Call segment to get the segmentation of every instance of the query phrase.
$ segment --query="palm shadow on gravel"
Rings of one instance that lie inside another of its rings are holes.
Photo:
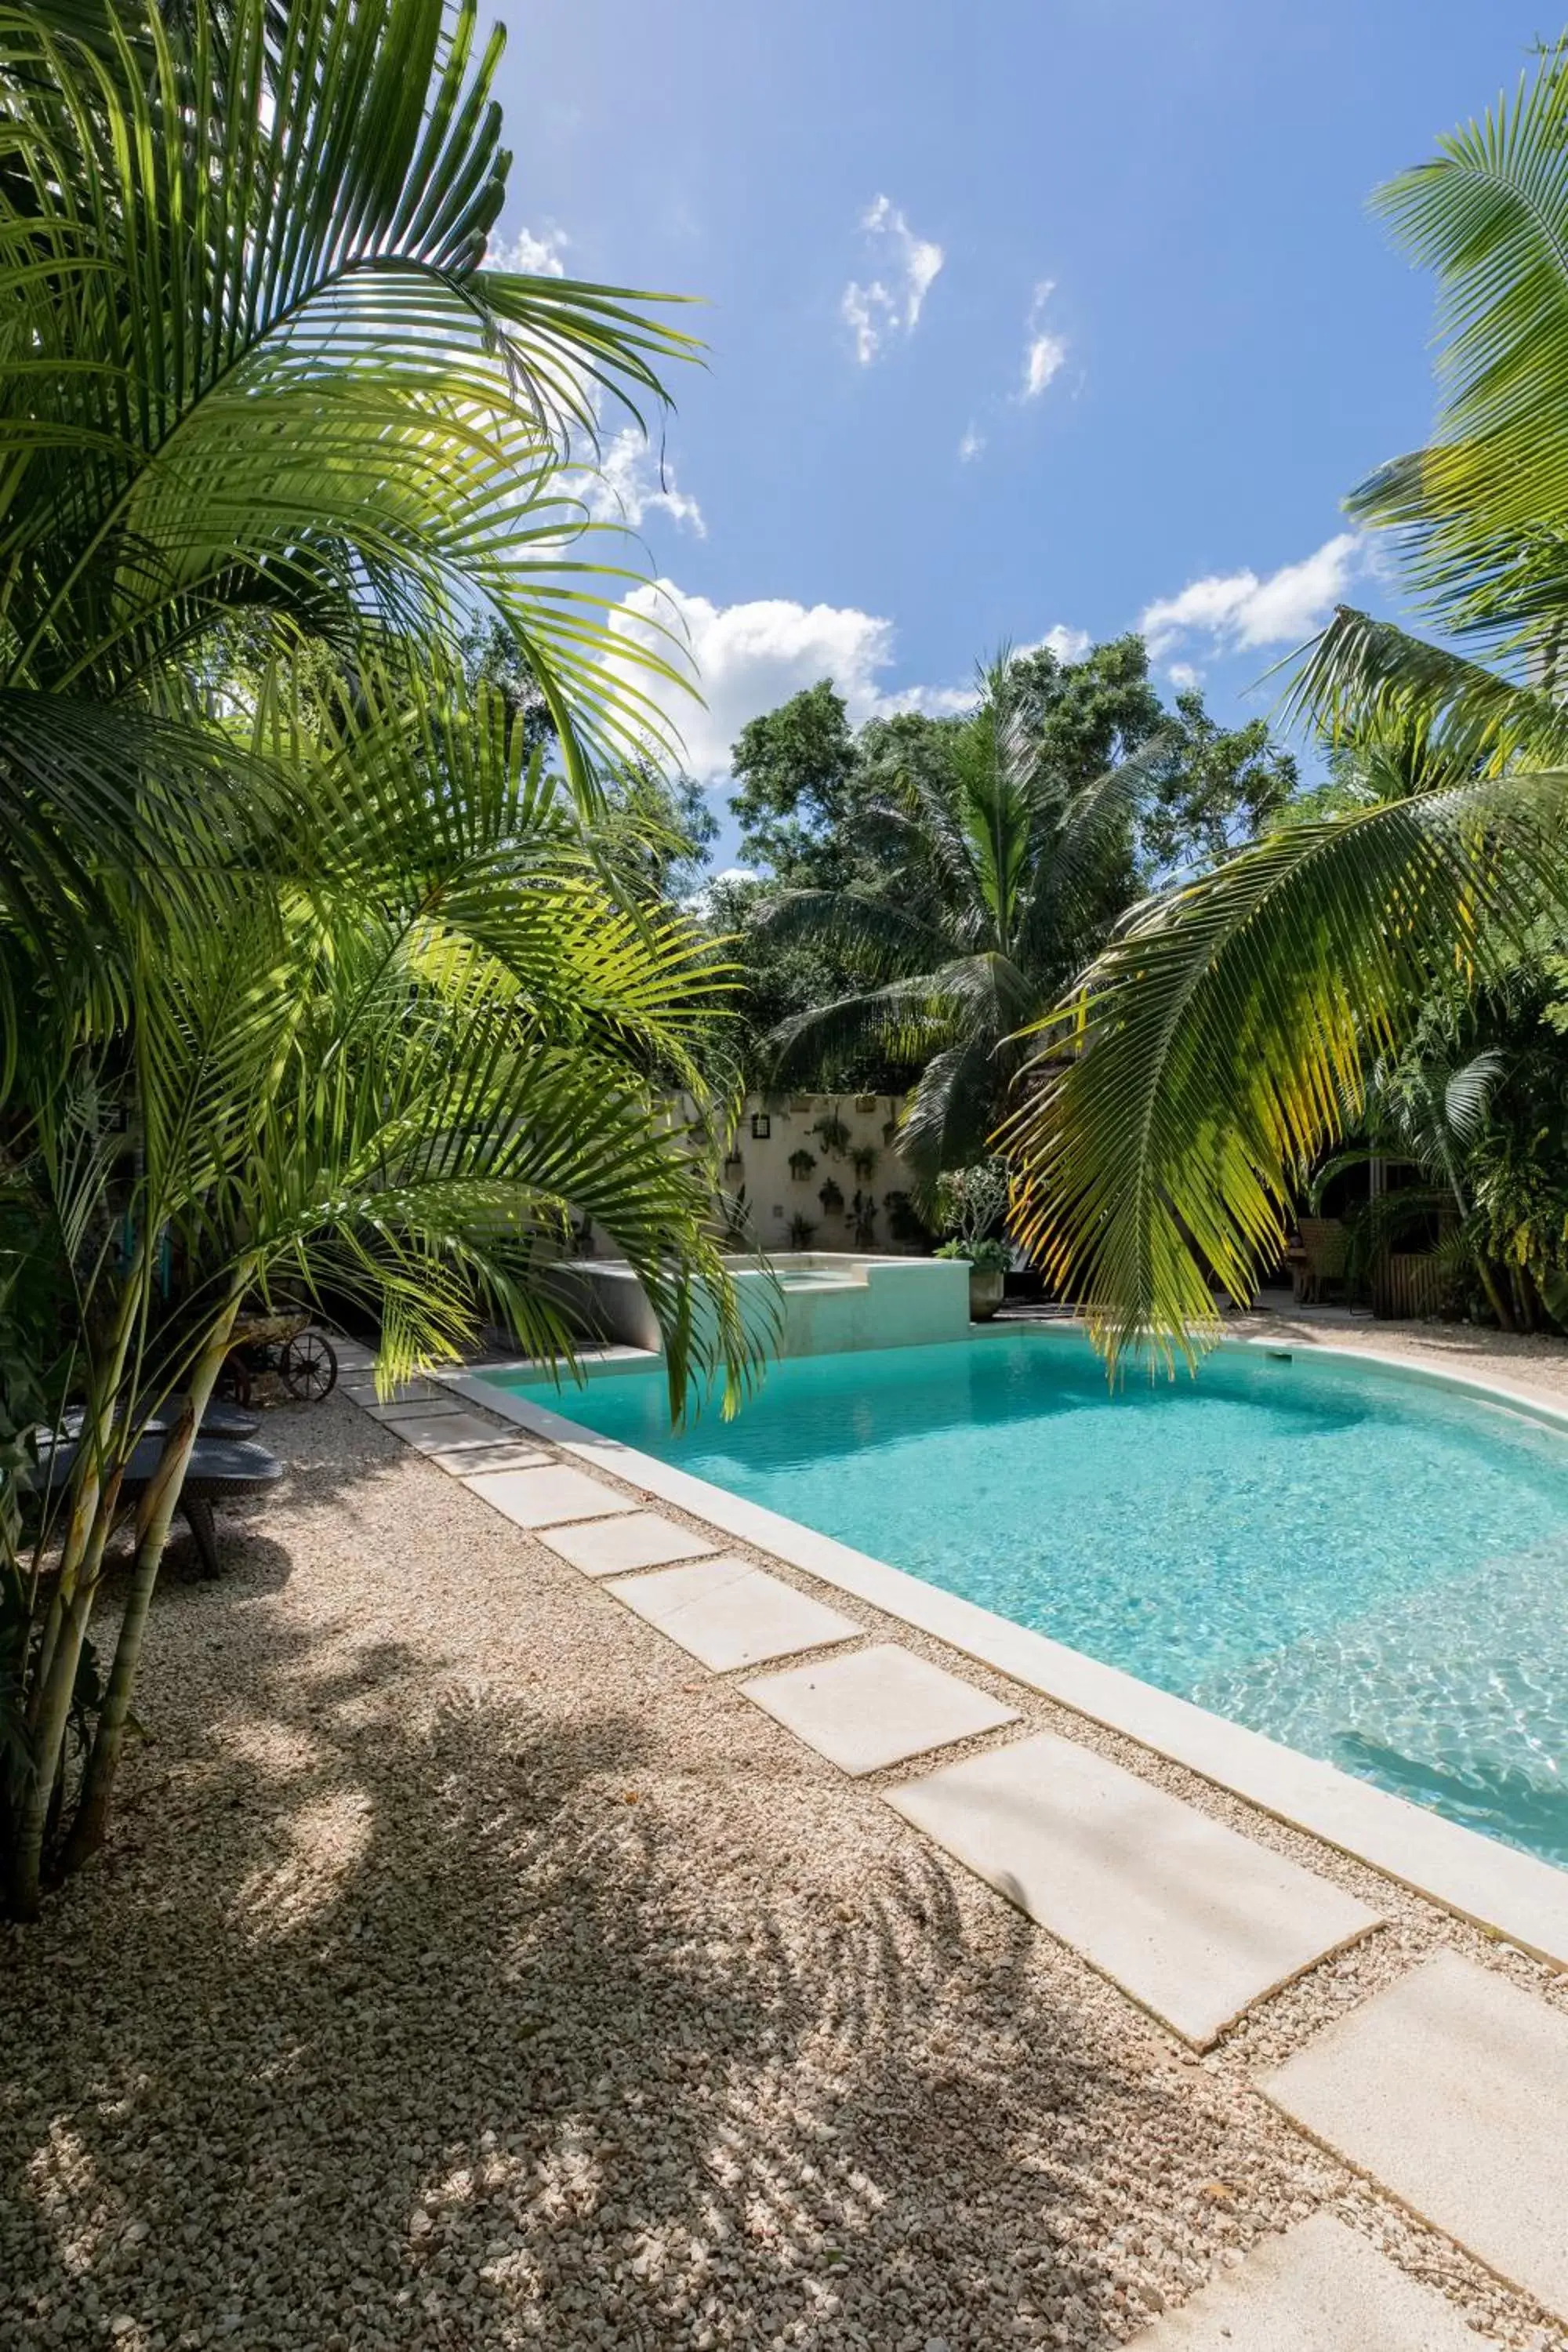
[[[88,2345],[124,2316],[120,2352],[216,2342],[256,2347],[797,2345],[812,2347],[1118,2343],[1147,2317],[1124,2284],[1210,2257],[1226,2225],[1201,2186],[1255,2165],[1221,2110],[1132,2028],[1121,2043],[1076,2007],[1033,1931],[899,1830],[881,1832],[883,1860],[855,1880],[811,1846],[811,1821],[844,1787],[758,1718],[762,1763],[742,1819],[724,1758],[668,1772],[654,1706],[563,1710],[545,1672],[430,1696],[413,1650],[376,1640],[323,1672],[320,1646],[262,1601],[271,1573],[261,1545],[227,1591],[175,1586],[159,1599],[164,1643],[196,1634],[226,1602],[248,1612],[240,1732],[194,1712],[136,1765],[116,1854],[13,1945],[0,2001],[7,2083],[0,2108],[0,2346]],[[670,1691],[689,1686],[661,1648],[656,1675]]]

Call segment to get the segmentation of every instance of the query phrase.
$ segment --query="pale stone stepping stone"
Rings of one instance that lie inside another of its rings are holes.
[[[588,1575],[597,1577],[662,1565],[716,1552],[718,1544],[654,1513],[635,1512],[620,1517],[600,1519],[554,1529],[541,1536],[549,1548]]]
[[[897,1644],[879,1644],[850,1655],[815,1663],[744,1684],[743,1692],[803,1741],[851,1775],[864,1774],[1017,1720],[1017,1711]]]
[[[1498,2274],[1526,2291],[1560,2318],[1568,2318],[1568,2017],[1486,1967],[1444,1953],[1351,2012],[1259,2082],[1259,2087],[1292,2120]]]
[[[624,1514],[627,1497],[603,1486],[582,1472],[569,1466],[550,1466],[474,1475],[467,1479],[470,1490],[520,1527],[533,1530],[563,1522]]]
[[[482,1441],[463,1440],[453,1445],[443,1444],[427,1456],[441,1469],[457,1477],[471,1477],[478,1474],[550,1465],[556,1459],[549,1449],[510,1438],[493,1431]]]
[[[1051,1734],[1042,1734],[888,1791],[889,1803],[1196,2047],[1208,2046],[1255,2003],[1377,1924],[1377,1915],[1338,1888],[1089,1750]]]
[[[607,1588],[631,1609],[711,1669],[721,1672],[852,1638],[862,1631],[858,1624],[770,1574],[739,1559],[727,1558],[670,1569],[612,1584]]]
[[[1363,2238],[1324,2212],[1253,2247],[1237,2268],[1220,2273],[1180,2307],[1133,2336],[1125,2352],[1479,2352],[1479,2339],[1455,2307],[1438,2293],[1408,2278]]]
[[[464,1401],[448,1391],[430,1384],[419,1383],[405,1389],[395,1390],[384,1404],[372,1401],[365,1402],[365,1409],[374,1418],[386,1422],[446,1413],[458,1414],[465,1412]]]
[[[420,1451],[433,1454],[461,1445],[491,1445],[500,1434],[495,1425],[470,1412],[427,1411],[396,1415],[384,1423],[394,1435]]]

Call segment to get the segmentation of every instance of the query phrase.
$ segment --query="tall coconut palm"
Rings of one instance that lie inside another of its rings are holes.
[[[901,795],[876,813],[890,841],[903,844],[900,877],[884,896],[830,890],[787,893],[764,919],[772,935],[826,946],[865,971],[866,988],[799,1015],[774,1033],[773,1077],[780,1086],[815,1074],[821,1066],[865,1050],[919,1069],[907,1101],[900,1149],[928,1195],[941,1172],[980,1160],[1023,1056],[1015,1035],[1048,1006],[1102,936],[1110,915],[1132,894],[1131,814],[1147,768],[1166,748],[1158,737],[1102,778],[1076,791],[1065,788],[1040,758],[1032,702],[1005,652],[980,672],[975,711],[945,730],[941,757],[900,779]]]
[[[1388,532],[1445,644],[1344,609],[1312,651],[1295,685],[1296,706],[1342,743],[1370,730],[1420,734],[1430,770],[1415,793],[1289,827],[1174,895],[1138,910],[1093,963],[1066,1006],[1037,1032],[1037,1083],[1001,1138],[1015,1160],[1023,1220],[1036,1252],[1079,1297],[1110,1354],[1142,1341],[1191,1353],[1215,1336],[1213,1285],[1245,1297],[1282,1247],[1290,1203],[1315,1156],[1360,1118],[1368,1072],[1408,1035],[1433,977],[1466,982],[1507,957],[1530,922],[1568,910],[1568,719],[1560,662],[1568,591],[1568,57],[1559,48],[1508,99],[1382,193],[1381,206],[1415,257],[1436,269],[1441,298],[1443,415],[1434,444],[1378,471],[1351,502],[1362,523]]]

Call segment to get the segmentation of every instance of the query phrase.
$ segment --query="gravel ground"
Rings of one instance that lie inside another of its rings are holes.
[[[741,1697],[343,1400],[268,1419],[293,1474],[282,1498],[227,1526],[228,1576],[216,1587],[170,1576],[160,1597],[113,1851],[29,1929],[0,1932],[0,2347],[871,2347],[899,2352],[1036,2345],[1110,2347],[1265,2233],[1326,2204],[1462,2306],[1483,2343],[1563,2350],[1568,2337],[1284,2125],[1248,2088],[1248,2074],[1441,1943],[1486,1953],[1475,1934],[1345,1860],[860,1607],[870,1638],[892,1632],[1023,1706],[1025,1724],[1066,1728],[1375,1900],[1389,1927],[1268,2004],[1201,2061],[893,1816]],[[1487,1958],[1556,2001],[1563,1986],[1517,1955]],[[1546,1372],[1568,1394],[1568,1350]],[[1410,1343],[1385,1325],[1367,1343]]]

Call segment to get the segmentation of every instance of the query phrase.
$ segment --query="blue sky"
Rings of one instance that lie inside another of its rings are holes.
[[[859,718],[904,699],[940,709],[997,642],[1110,635],[1150,619],[1162,674],[1198,672],[1215,714],[1230,720],[1268,709],[1278,684],[1247,691],[1341,597],[1388,610],[1389,595],[1345,530],[1340,499],[1376,461],[1423,438],[1431,419],[1431,286],[1396,254],[1365,207],[1370,190],[1517,79],[1533,39],[1559,28],[1514,0],[681,0],[657,11],[626,0],[512,0],[500,89],[517,160],[502,233],[581,275],[698,295],[709,368],[681,373],[663,477],[629,441],[608,445],[621,501],[688,627],[710,709],[678,711],[694,767],[721,793],[726,747],[743,719],[830,673]]]

